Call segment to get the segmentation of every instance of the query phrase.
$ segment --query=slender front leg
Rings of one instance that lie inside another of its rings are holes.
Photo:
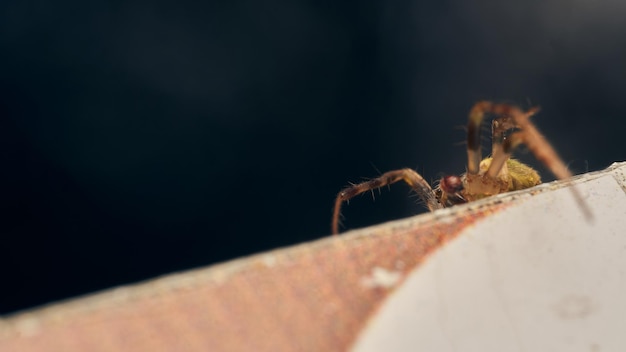
[[[332,222],[331,226],[333,234],[338,234],[339,230],[339,221],[342,203],[362,193],[401,181],[406,182],[417,194],[426,205],[431,212],[442,207],[429,184],[425,181],[423,177],[413,170],[406,168],[387,172],[377,178],[361,183],[350,186],[340,191],[336,198],[334,208]]]

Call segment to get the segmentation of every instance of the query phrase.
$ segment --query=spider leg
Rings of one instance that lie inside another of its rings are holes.
[[[558,179],[563,180],[571,178],[572,174],[555,150],[529,119],[532,115],[539,111],[538,106],[525,113],[517,112],[512,115],[516,124],[521,128],[523,142],[539,161],[541,161]],[[570,187],[572,194],[582,210],[585,217],[590,221],[593,217],[591,211],[587,205],[576,187]]]
[[[429,184],[424,179],[424,178],[415,171],[411,169],[406,168],[387,172],[376,178],[362,183],[352,185],[339,192],[336,198],[334,208],[332,222],[331,226],[333,234],[338,234],[339,230],[339,224],[341,209],[343,202],[365,192],[369,191],[401,181],[406,182],[417,194],[426,205],[430,211],[434,211],[443,207],[439,202],[435,194]]]
[[[512,115],[516,123],[523,133],[523,141],[536,158],[545,165],[559,179],[567,179],[573,176],[565,164],[550,144],[534,125],[530,120],[530,117],[540,109],[534,108],[525,114],[519,111]]]

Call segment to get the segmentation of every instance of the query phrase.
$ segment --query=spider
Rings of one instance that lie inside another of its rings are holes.
[[[360,194],[401,181],[407,183],[431,211],[473,201],[501,193],[529,188],[542,183],[539,174],[529,166],[510,158],[513,151],[519,144],[524,143],[537,159],[541,162],[560,180],[568,179],[573,176],[565,164],[545,138],[530,121],[530,117],[539,111],[538,106],[525,111],[513,105],[495,103],[488,101],[480,101],[470,109],[467,133],[467,153],[468,157],[467,172],[460,176],[443,176],[433,190],[421,175],[409,168],[390,171],[368,181],[348,186],[338,193],[335,202],[331,227],[333,234],[339,233],[340,214],[342,203]],[[486,114],[493,115],[492,126],[492,155],[482,160],[480,142],[481,125]],[[570,189],[588,219],[592,216],[574,187]]]

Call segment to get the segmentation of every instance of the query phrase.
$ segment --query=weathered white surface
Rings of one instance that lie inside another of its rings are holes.
[[[545,190],[481,221],[431,256],[424,265],[418,267],[384,304],[354,345],[355,351],[626,351],[626,199],[624,182],[626,163],[620,163],[600,173],[588,174],[574,182],[594,214],[591,222],[584,218],[569,189],[550,184],[541,186]]]

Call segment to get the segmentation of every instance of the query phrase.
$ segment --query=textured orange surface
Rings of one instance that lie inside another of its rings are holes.
[[[91,296],[19,314],[0,321],[0,351],[308,351],[342,351],[348,349],[368,319],[393,287],[398,283],[431,252],[486,214],[480,211],[466,211],[459,214],[449,213],[436,217],[431,214],[356,231],[348,234],[254,256],[207,268],[174,275],[133,286],[115,289]],[[400,276],[400,281],[378,285],[366,284],[376,268]],[[488,211],[496,211],[493,205]]]

